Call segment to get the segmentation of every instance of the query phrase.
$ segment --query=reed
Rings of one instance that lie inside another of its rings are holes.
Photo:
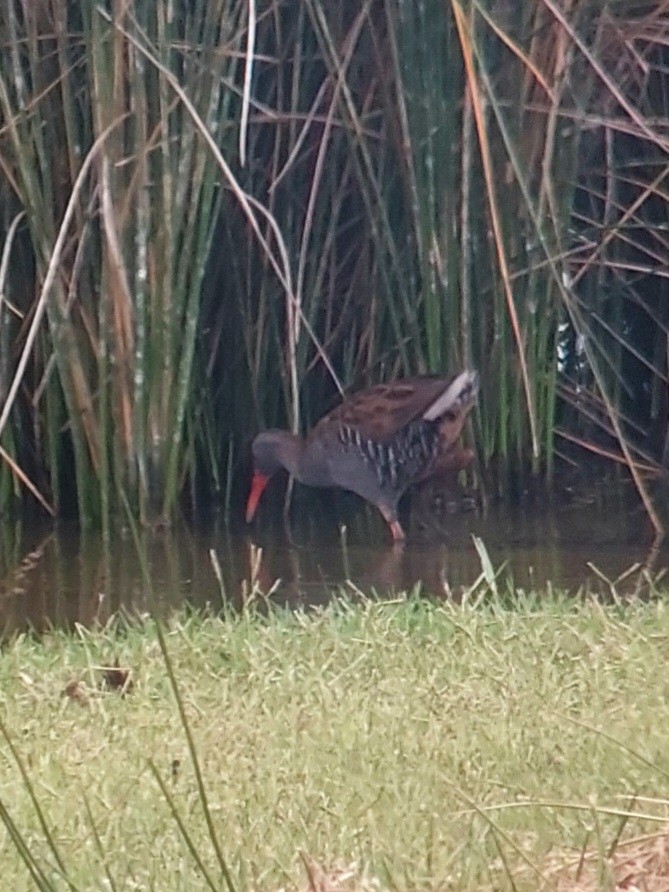
[[[666,403],[666,115],[664,62],[667,27],[662,3],[562,4],[545,0],[520,10],[499,0],[337,3],[314,0],[258,6],[237,0],[77,4],[55,1],[5,6],[0,14],[0,187],[4,257],[0,269],[0,500],[5,508],[30,491],[56,512],[75,510],[82,520],[107,526],[125,499],[144,522],[170,522],[183,498],[199,505],[204,491],[233,511],[248,438],[261,424],[307,427],[347,388],[398,375],[470,365],[481,369],[484,387],[472,431],[485,484],[503,494],[528,474],[551,476],[557,456],[581,461],[584,451],[614,455],[629,466],[652,514],[640,468],[669,461]]]
[[[187,449],[187,417],[192,400],[202,285],[223,196],[215,160],[159,65],[176,72],[194,110],[226,147],[234,137],[237,96],[228,86],[235,80],[244,29],[240,3],[133,4],[124,15],[121,4],[111,4],[109,12],[91,4],[79,9],[65,1],[19,9],[7,6],[0,98],[5,125],[3,151],[6,195],[26,212],[25,238],[34,259],[34,290],[40,299],[18,307],[25,317],[44,311],[47,320],[33,347],[34,367],[21,375],[30,392],[39,438],[53,444],[47,485],[60,509],[73,482],[80,519],[107,524],[121,497],[127,498],[143,520],[170,519],[178,501]],[[63,241],[55,273],[43,290],[58,237]],[[63,215],[69,199],[75,200],[69,221]],[[18,347],[22,344],[23,331],[14,332]]]

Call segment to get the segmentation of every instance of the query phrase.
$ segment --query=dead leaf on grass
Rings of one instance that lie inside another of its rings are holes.
[[[129,668],[121,667],[117,658],[113,666],[101,667],[103,681],[106,686],[111,689],[118,692],[123,696],[131,691],[134,685],[132,677],[132,670]]]
[[[76,679],[71,679],[66,685],[62,692],[62,696],[67,697],[78,704],[83,707],[88,707],[90,704],[90,699],[85,686],[82,682]]]
[[[359,864],[355,862],[344,865],[339,864],[326,868],[308,855],[301,853],[300,855],[308,876],[307,885],[300,889],[300,892],[379,892],[380,886],[377,880],[366,877],[361,873]]]

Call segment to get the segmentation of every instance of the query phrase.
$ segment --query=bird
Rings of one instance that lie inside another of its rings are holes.
[[[454,446],[469,413],[475,404],[479,388],[479,374],[472,370],[464,370],[449,377],[425,375],[379,384],[352,394],[317,422],[305,438],[282,429],[269,429],[258,434],[252,442],[253,476],[246,507],[246,522],[254,519],[260,498],[269,480],[278,469],[284,468],[301,484],[318,487],[336,487],[351,491],[377,507],[388,525],[394,542],[403,542],[405,534],[398,517],[398,502],[408,487],[444,470],[465,466],[471,458],[472,452]]]

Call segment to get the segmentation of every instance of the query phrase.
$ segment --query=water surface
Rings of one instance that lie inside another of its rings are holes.
[[[294,507],[292,525],[286,529],[277,510],[262,510],[256,526],[231,528],[216,516],[202,523],[183,523],[173,530],[142,531],[142,550],[152,583],[147,587],[133,537],[120,527],[109,542],[72,524],[17,523],[3,525],[0,558],[0,628],[4,634],[30,627],[37,629],[101,623],[122,608],[134,613],[166,613],[183,605],[218,610],[225,601],[238,606],[255,591],[270,592],[273,601],[293,606],[325,603],[341,585],[351,592],[386,597],[418,587],[425,596],[458,598],[479,579],[483,568],[472,537],[482,540],[496,569],[504,565],[501,577],[529,590],[550,584],[576,592],[585,586],[611,596],[605,579],[618,580],[617,594],[641,593],[669,567],[669,550],[666,545],[654,546],[651,528],[636,500],[625,495],[603,501],[597,497],[562,499],[558,505],[541,502],[518,509],[494,504],[486,510],[453,510],[451,505],[430,505],[427,513],[415,504],[405,525],[409,538],[403,547],[393,546],[381,519],[352,496],[336,502],[326,494],[302,496]]]

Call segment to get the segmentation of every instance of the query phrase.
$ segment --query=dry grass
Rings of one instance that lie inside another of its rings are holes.
[[[620,842],[612,853],[603,860],[598,852],[586,851],[574,858],[556,855],[547,873],[552,880],[551,886],[561,892],[592,892],[604,888],[634,892],[669,892],[669,830],[665,827],[661,831]]]
[[[616,848],[604,861],[598,852],[587,850],[574,856],[564,852],[556,852],[541,870],[546,879],[543,889],[553,889],[557,892],[597,892],[602,889],[630,892],[669,892],[669,829],[665,828],[657,833],[644,835],[618,843]],[[357,862],[328,869],[305,855],[303,859],[307,876],[306,882],[298,887],[299,892],[379,892],[381,887],[378,881],[364,876]],[[279,892],[288,892],[285,887]]]

